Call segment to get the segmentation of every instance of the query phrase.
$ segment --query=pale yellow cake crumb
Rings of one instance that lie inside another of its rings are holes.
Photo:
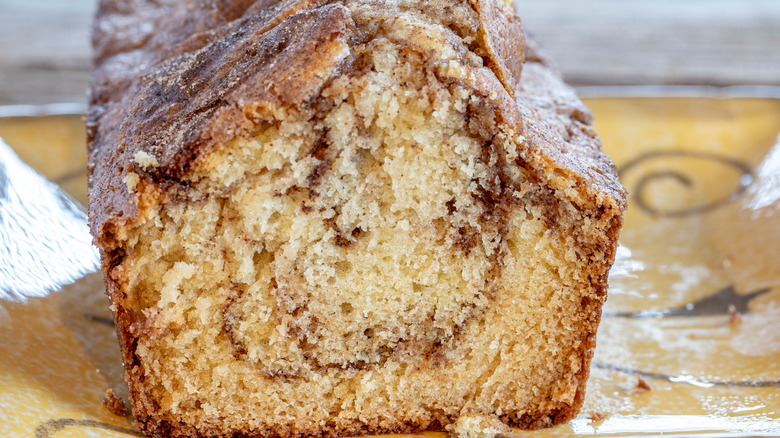
[[[152,155],[144,151],[137,151],[134,156],[134,161],[140,166],[145,169],[151,167],[155,167],[159,166],[157,159]]]
[[[129,172],[123,179],[123,182],[126,186],[128,191],[131,193],[135,192],[137,186],[140,181],[140,178],[138,174],[133,172]]]

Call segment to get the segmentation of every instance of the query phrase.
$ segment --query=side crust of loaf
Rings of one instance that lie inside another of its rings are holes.
[[[101,254],[138,428],[153,436],[335,436],[440,430],[498,423],[531,430],[573,419],[581,405],[625,203],[625,193],[592,128],[592,116],[531,41],[527,51],[520,23],[506,4],[494,0],[409,2],[296,0],[163,3],[139,0],[129,3],[101,1],[93,38],[96,65],[88,116],[90,225]]]

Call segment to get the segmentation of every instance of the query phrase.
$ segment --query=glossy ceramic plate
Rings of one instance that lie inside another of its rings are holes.
[[[512,433],[528,437],[665,435],[670,436],[780,436],[780,144],[780,99],[765,97],[727,97],[698,92],[686,97],[627,97],[625,88],[614,97],[593,97],[584,99],[596,116],[596,126],[630,193],[621,244],[610,278],[609,298],[604,313],[585,404],[577,420],[542,431]],[[60,291],[19,303],[0,299],[0,436],[62,437],[135,435],[130,417],[113,414],[102,405],[107,388],[126,400],[127,390],[122,378],[123,371],[100,274],[91,274]],[[86,204],[84,126],[80,115],[43,115],[28,108],[26,117],[0,117],[0,134],[24,161]]]

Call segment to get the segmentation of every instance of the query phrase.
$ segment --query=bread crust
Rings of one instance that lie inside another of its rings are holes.
[[[124,255],[121,243],[134,225],[154,215],[163,204],[176,200],[194,183],[192,171],[218,145],[253,131],[261,117],[287,106],[307,106],[332,79],[357,67],[348,48],[364,38],[345,5],[314,0],[234,0],[222,2],[195,1],[176,2],[101,0],[93,33],[95,67],[87,123],[89,158],[89,224],[101,253],[108,295],[112,303],[137,425],[146,433],[156,436],[223,436],[225,431],[197,429],[167,419],[143,390],[144,371],[135,353],[138,336],[145,336],[121,286],[125,275],[119,266]],[[613,164],[604,153],[592,125],[592,115],[564,83],[545,55],[533,47],[527,49],[519,20],[505,11],[497,0],[472,0],[480,20],[472,50],[483,58],[484,67],[474,66],[458,77],[450,77],[489,100],[497,114],[526,138],[528,147],[519,157],[532,167],[576,183],[570,189],[587,193],[582,204],[611,215],[607,241],[601,243],[606,260],[592,265],[589,275],[597,296],[581,304],[588,318],[582,333],[581,363],[574,402],[566,409],[519,416],[503,415],[500,420],[512,426],[531,430],[572,419],[581,406],[606,289],[607,272],[613,260],[626,201]],[[246,436],[270,437],[327,436],[442,430],[456,418],[430,413],[418,419],[378,424],[336,423],[317,428],[266,429]],[[133,175],[138,179],[129,191],[128,178]],[[555,187],[557,179],[551,178],[543,183]]]

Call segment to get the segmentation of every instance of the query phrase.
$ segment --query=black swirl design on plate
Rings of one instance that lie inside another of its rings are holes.
[[[630,311],[604,312],[603,316],[610,317],[644,318],[651,317],[704,316],[722,315],[728,313],[730,307],[734,311],[741,314],[745,314],[750,312],[749,303],[754,299],[770,291],[770,289],[766,288],[758,290],[745,294],[741,294],[737,293],[733,286],[728,286],[720,290],[693,302],[670,309]]]
[[[684,383],[702,387],[752,387],[756,388],[771,387],[780,387],[780,380],[758,381],[711,381],[702,379],[698,379],[691,376],[673,376],[668,374],[658,373],[640,370],[609,364],[593,361],[592,367],[625,373],[651,379],[660,380],[664,380],[675,383]]]
[[[635,203],[640,209],[653,216],[676,218],[702,214],[713,210],[734,200],[741,195],[754,179],[754,175],[751,166],[734,158],[707,152],[680,150],[664,150],[662,151],[653,151],[642,154],[619,167],[618,175],[622,180],[625,175],[640,165],[654,160],[667,159],[696,159],[708,161],[729,167],[740,173],[739,184],[733,191],[726,196],[703,204],[681,209],[666,209],[655,206],[647,199],[647,190],[651,184],[660,180],[673,180],[685,188],[691,188],[694,184],[692,178],[684,173],[677,170],[659,170],[643,174],[633,187],[628,190],[635,197]]]
[[[110,326],[115,326],[113,318],[86,313],[82,315],[88,320]]]
[[[97,421],[91,420],[80,420],[69,418],[57,418],[48,420],[39,425],[35,430],[35,438],[45,438],[54,437],[56,433],[66,428],[93,429],[99,429],[108,431],[117,432],[136,437],[146,437],[141,432],[131,429]]]
[[[729,314],[730,310],[739,314],[745,314],[750,313],[750,302],[758,297],[767,293],[771,290],[766,288],[743,294],[738,294],[733,286],[728,286],[709,295],[690,303],[670,309],[631,311],[603,312],[604,317],[642,318],[655,317],[697,317]],[[592,366],[596,368],[617,371],[651,379],[664,380],[676,383],[685,383],[703,387],[723,386],[736,387],[780,387],[780,380],[744,381],[711,381],[685,376],[675,376],[636,369],[593,361]]]

